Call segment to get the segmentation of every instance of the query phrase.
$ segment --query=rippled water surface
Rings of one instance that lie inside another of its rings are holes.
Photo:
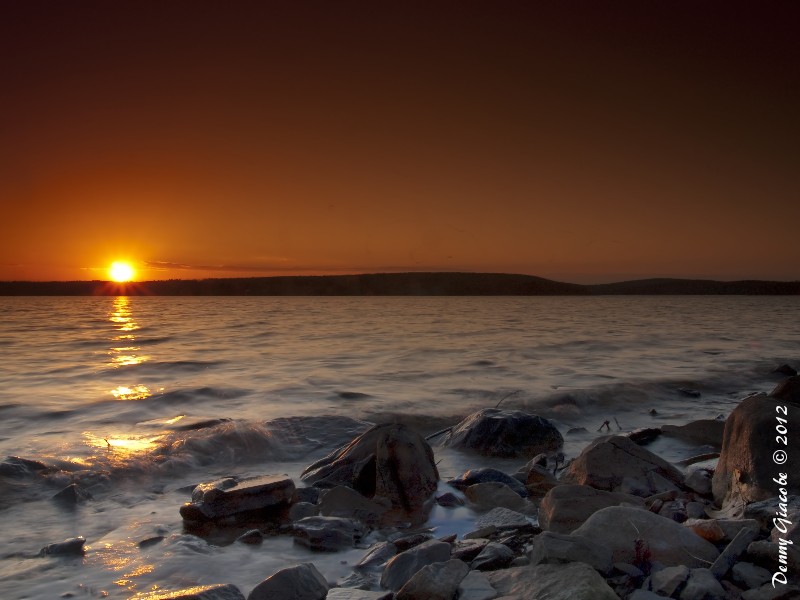
[[[263,578],[291,561],[314,560],[330,580],[342,576],[362,551],[310,558],[283,536],[257,547],[208,543],[184,532],[177,511],[190,485],[217,475],[283,472],[296,476],[304,465],[356,434],[360,425],[348,419],[290,419],[333,415],[372,422],[399,418],[429,434],[477,408],[498,405],[530,411],[554,419],[562,432],[579,425],[593,433],[604,420],[615,418],[624,429],[726,414],[747,393],[770,390],[778,380],[769,372],[778,364],[800,360],[800,299],[793,297],[408,298],[195,298],[122,297],[116,298],[0,298],[0,453],[43,462],[49,470],[29,477],[0,475],[0,511],[4,534],[0,544],[0,595],[4,598],[49,598],[72,592],[77,597],[128,597],[148,589],[231,581],[247,593]],[[76,535],[87,537],[87,555],[79,559],[33,558],[42,545]],[[93,499],[71,510],[52,502],[51,496],[74,480],[92,493]],[[443,476],[480,461],[437,449]],[[591,437],[567,438],[566,452],[575,454]],[[142,549],[137,542],[157,535],[164,540]]]

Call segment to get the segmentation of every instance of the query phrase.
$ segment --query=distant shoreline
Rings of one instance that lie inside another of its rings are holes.
[[[765,281],[757,280],[727,281],[684,279],[649,279],[590,285],[566,283],[528,275],[489,273],[416,272],[412,273],[383,273],[354,275],[290,276],[188,280],[171,280],[119,283],[103,281],[0,281],[0,296],[313,296],[588,296],[611,295],[800,295],[800,281]]]

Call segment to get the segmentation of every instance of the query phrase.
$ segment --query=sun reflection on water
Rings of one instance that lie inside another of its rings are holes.
[[[157,448],[162,438],[162,435],[152,436],[140,436],[124,434],[112,434],[106,437],[89,432],[84,432],[84,440],[88,446],[105,451],[105,459],[116,465],[124,465],[145,457]]]
[[[141,400],[150,397],[152,394],[151,390],[145,385],[137,385],[132,387],[120,386],[111,390],[111,394],[117,399],[122,400]]]
[[[111,365],[117,367],[137,365],[149,360],[148,356],[137,354],[142,349],[134,344],[136,337],[132,332],[142,328],[134,319],[130,298],[123,296],[114,298],[111,312],[109,316],[109,321],[114,324],[117,332],[123,332],[111,338],[111,342],[124,342],[124,344],[116,344],[110,348]]]

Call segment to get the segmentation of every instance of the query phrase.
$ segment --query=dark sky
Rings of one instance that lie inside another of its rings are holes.
[[[268,2],[106,2],[1,0],[0,13],[0,279],[102,279],[111,260],[130,260],[141,279],[422,270],[502,271],[589,282],[656,276],[800,279],[800,114],[800,9],[795,2]]]

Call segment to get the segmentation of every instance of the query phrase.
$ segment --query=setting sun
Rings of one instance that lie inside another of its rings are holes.
[[[109,274],[112,280],[119,282],[126,282],[132,280],[134,276],[134,270],[131,265],[125,262],[118,262],[113,262],[109,269]]]

